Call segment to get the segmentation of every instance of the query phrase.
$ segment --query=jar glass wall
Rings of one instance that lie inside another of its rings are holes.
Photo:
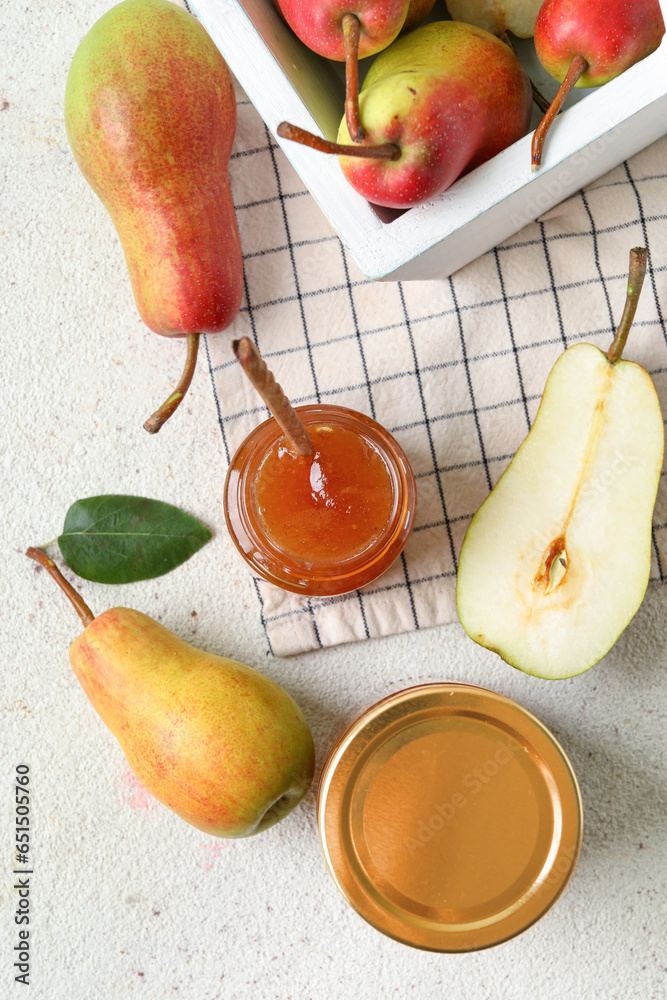
[[[321,404],[295,408],[313,441],[314,456],[296,456],[273,417],[258,426],[243,442],[231,462],[225,485],[224,504],[228,529],[241,554],[258,575],[284,589],[313,597],[348,593],[373,581],[388,569],[401,552],[412,530],[416,508],[416,486],[407,457],[392,435],[370,417],[348,408]]]

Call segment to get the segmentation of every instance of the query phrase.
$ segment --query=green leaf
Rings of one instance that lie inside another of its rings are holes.
[[[188,559],[212,537],[211,531],[200,521],[171,504],[146,498],[117,495],[103,495],[76,501],[67,511],[63,532],[57,540],[63,557],[70,568],[82,578],[96,582],[114,584],[134,582],[163,575]]]

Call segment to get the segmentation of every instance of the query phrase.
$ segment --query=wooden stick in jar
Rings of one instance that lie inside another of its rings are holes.
[[[254,344],[248,337],[245,336],[232,342],[232,348],[237,359],[251,382],[297,452],[302,455],[311,455],[313,451],[309,435],[299,417],[272,373],[267,367]]]

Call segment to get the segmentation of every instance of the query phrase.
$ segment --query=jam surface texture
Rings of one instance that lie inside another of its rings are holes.
[[[358,556],[376,542],[392,518],[394,497],[391,475],[382,457],[365,437],[344,427],[323,423],[308,426],[314,453],[308,456],[297,455],[285,438],[279,439],[267,453],[258,471],[253,488],[253,503],[263,528],[273,545],[288,555],[312,564],[336,563]]]

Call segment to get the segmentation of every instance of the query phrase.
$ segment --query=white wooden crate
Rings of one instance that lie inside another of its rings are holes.
[[[444,278],[519,230],[523,226],[667,132],[667,35],[656,52],[602,87],[577,93],[552,128],[546,143],[542,168],[532,175],[529,134],[466,176],[431,202],[411,209],[390,223],[383,223],[367,202],[351,188],[343,176],[336,158],[276,137],[283,150],[365,275],[383,280]],[[300,43],[278,15],[271,0],[189,0],[273,135],[283,119],[335,140],[343,109],[343,82],[339,67],[311,52]],[[558,87],[537,64],[531,41],[519,46],[520,55],[534,81],[550,100]],[[437,0],[435,18],[447,15],[443,1]],[[659,1],[667,24],[667,0]]]

